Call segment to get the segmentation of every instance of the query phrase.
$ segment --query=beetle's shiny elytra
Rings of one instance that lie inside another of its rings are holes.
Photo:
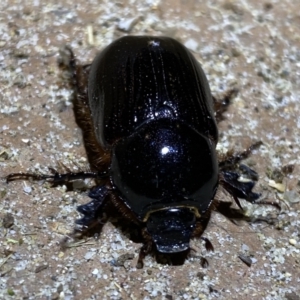
[[[93,113],[93,122],[97,129],[96,133],[97,139],[103,148],[112,147],[116,140],[132,135],[142,126],[161,119],[175,120],[184,124],[212,140],[216,143],[218,132],[214,117],[212,97],[206,77],[200,65],[191,53],[181,44],[174,39],[163,37],[136,37],[128,36],[117,40],[106,48],[94,59],[90,70],[88,87],[90,108]]]
[[[9,174],[7,181],[19,179],[44,179],[59,183],[81,178],[96,178],[98,183],[89,193],[90,203],[78,207],[78,211],[83,214],[83,218],[75,222],[85,228],[90,229],[104,214],[106,203],[111,202],[124,217],[139,226],[145,243],[141,249],[138,262],[141,267],[143,258],[154,246],[159,252],[168,253],[182,252],[188,249],[191,237],[201,236],[209,220],[212,207],[218,208],[218,202],[214,198],[219,184],[231,194],[240,207],[239,197],[253,203],[260,195],[252,192],[254,181],[240,182],[234,168],[238,163],[249,155],[253,147],[234,156],[228,156],[221,162],[217,161],[216,146],[218,139],[218,132],[214,116],[224,110],[221,104],[213,100],[206,77],[199,63],[190,52],[178,41],[168,37],[128,36],[116,40],[97,55],[92,64],[84,67],[76,64],[73,52],[67,47],[62,53],[69,59],[60,61],[60,67],[68,69],[71,74],[70,83],[74,91],[74,110],[77,121],[83,131],[84,140],[92,171],[86,172],[60,174],[54,171],[54,175],[41,175],[25,173]],[[209,251],[213,247],[206,238],[206,247]],[[253,175],[255,172],[249,168],[243,168]]]
[[[95,58],[90,69],[88,90],[90,107],[95,128],[97,140],[103,149],[112,149],[110,179],[112,186],[116,187],[118,195],[139,221],[145,222],[159,252],[179,252],[189,248],[189,240],[196,225],[195,210],[198,216],[206,212],[215,194],[218,182],[218,166],[215,148],[218,134],[213,112],[213,105],[210,89],[203,70],[192,54],[181,44],[174,39],[163,37],[124,37],[111,44]]]

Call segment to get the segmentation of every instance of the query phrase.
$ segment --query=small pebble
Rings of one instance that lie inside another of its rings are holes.
[[[199,46],[198,42],[197,42],[193,39],[188,39],[184,45],[189,49],[195,52],[197,51]]]
[[[32,190],[33,189],[29,186],[25,186],[23,189],[23,191],[27,194],[31,194]]]
[[[13,226],[14,222],[14,218],[12,214],[11,213],[7,213],[3,218],[3,227],[6,228],[11,228],[9,227]]]
[[[136,17],[134,18],[121,20],[118,24],[118,29],[125,32],[130,32],[133,28],[138,22],[140,19],[140,17]]]
[[[94,269],[92,272],[93,275],[97,275],[99,272],[99,270],[98,269]]]

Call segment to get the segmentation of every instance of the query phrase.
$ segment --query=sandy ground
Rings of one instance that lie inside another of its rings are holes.
[[[147,256],[143,270],[135,268],[141,244],[131,241],[127,233],[117,226],[107,223],[98,239],[92,238],[62,252],[59,245],[61,240],[72,231],[74,220],[79,217],[75,207],[88,201],[87,193],[69,192],[63,187],[51,188],[45,184],[18,181],[8,185],[2,180],[0,187],[0,299],[242,299],[300,299],[300,206],[299,202],[300,112],[299,98],[300,74],[300,2],[287,0],[262,2],[254,0],[226,1],[103,1],[33,1],[1,0],[0,8],[0,176],[25,170],[47,172],[47,167],[56,165],[57,161],[72,165],[72,161],[86,166],[86,157],[81,134],[74,120],[69,89],[61,88],[56,61],[59,47],[65,44],[71,45],[79,61],[90,62],[98,51],[115,39],[126,34],[141,35],[167,35],[178,39],[193,51],[202,64],[214,95],[220,95],[233,86],[239,87],[239,93],[220,125],[219,151],[225,151],[232,148],[240,151],[259,139],[265,144],[246,161],[261,175],[256,190],[262,192],[266,199],[279,201],[282,208],[280,214],[272,207],[241,204],[247,208],[247,214],[276,217],[273,224],[235,224],[215,213],[205,233],[215,247],[214,253],[207,253],[199,240],[193,240],[191,245],[194,250],[181,266],[158,263],[155,257]],[[253,265],[249,268],[237,257],[241,254],[251,258]],[[201,267],[201,256],[205,256],[209,262],[208,268]]]

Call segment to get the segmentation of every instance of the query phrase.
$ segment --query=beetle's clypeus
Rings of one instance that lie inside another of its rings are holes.
[[[215,115],[221,114],[223,107],[212,98],[206,77],[200,65],[191,53],[178,41],[168,37],[128,36],[116,40],[97,55],[92,64],[84,67],[76,64],[72,50],[66,47],[63,56],[68,60],[61,60],[60,65],[71,72],[70,84],[74,90],[74,109],[77,121],[83,131],[84,140],[92,172],[43,175],[24,173],[9,174],[7,181],[19,179],[45,179],[57,183],[69,181],[80,178],[97,178],[97,185],[91,189],[89,196],[92,200],[87,204],[78,207],[78,211],[83,214],[83,218],[75,222],[87,229],[95,225],[105,209],[105,203],[111,202],[123,216],[139,226],[144,240],[137,265],[142,266],[143,257],[154,248],[163,253],[177,253],[189,249],[190,239],[195,236],[201,237],[208,221],[213,207],[217,207],[218,201],[214,200],[219,184],[229,192],[240,207],[238,197],[254,203],[260,195],[252,192],[254,181],[242,182],[238,181],[239,175],[235,170],[236,165],[250,153],[253,148],[234,156],[230,156],[218,163],[216,148],[218,137]],[[206,247],[209,251],[213,247],[206,238]],[[248,173],[253,175],[254,171],[248,168]]]

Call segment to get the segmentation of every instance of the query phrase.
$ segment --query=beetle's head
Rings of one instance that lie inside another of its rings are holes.
[[[131,135],[118,141],[113,150],[111,168],[111,181],[117,192],[124,203],[141,222],[147,222],[147,230],[152,236],[159,250],[163,252],[183,251],[187,246],[195,224],[196,214],[197,218],[208,209],[215,194],[218,182],[218,166],[214,143],[209,138],[177,120],[159,119],[143,125]],[[168,247],[173,244],[173,251]]]
[[[193,211],[188,208],[181,207],[183,208],[173,208],[165,209],[154,212],[152,212],[147,220],[146,225],[148,233],[151,235],[152,239],[155,244],[158,251],[164,253],[175,253],[184,251],[189,249],[189,244],[191,236],[195,228],[196,224],[196,217]]]

